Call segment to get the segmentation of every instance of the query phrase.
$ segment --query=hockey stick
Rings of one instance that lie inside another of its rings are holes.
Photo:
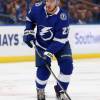
[[[72,100],[71,99],[67,93],[63,88],[58,79],[52,70],[48,65],[49,64],[46,64],[46,68],[50,71],[50,74],[51,72],[53,76],[57,82],[61,89],[62,89],[68,100]],[[35,50],[40,58],[44,59],[39,52],[35,45],[34,46]]]

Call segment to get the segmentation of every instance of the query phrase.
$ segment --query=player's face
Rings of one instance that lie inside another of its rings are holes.
[[[57,5],[57,1],[55,0],[46,0],[46,9],[48,13],[51,13],[56,9]]]

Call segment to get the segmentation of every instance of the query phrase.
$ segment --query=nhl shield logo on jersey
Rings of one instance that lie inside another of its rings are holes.
[[[67,20],[67,15],[65,13],[61,13],[60,15],[60,19],[63,20]]]

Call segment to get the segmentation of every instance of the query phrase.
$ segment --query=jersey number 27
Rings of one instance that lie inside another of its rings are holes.
[[[64,27],[63,29],[63,33],[61,34],[66,35],[70,32],[69,31],[68,27]]]

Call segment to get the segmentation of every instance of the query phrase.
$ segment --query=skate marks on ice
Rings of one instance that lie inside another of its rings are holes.
[[[100,100],[100,59],[88,59],[86,60],[79,60],[75,61],[74,66],[74,71],[72,76],[71,83],[69,86],[69,92],[72,97],[73,100]]]
[[[20,63],[4,64],[0,64],[0,100],[37,100],[36,95],[35,84],[34,79],[35,81],[35,76],[36,68],[33,66],[35,65],[34,62],[32,63]],[[55,100],[55,97],[49,96],[48,95],[47,100],[53,100],[54,97],[54,100]]]
[[[36,100],[36,93],[34,79],[35,81],[35,73],[36,69],[34,66],[34,62],[30,63],[22,63],[4,64],[0,64],[0,100]],[[72,76],[71,83],[69,86],[68,92],[69,94],[72,98],[72,100],[100,100],[100,59],[96,59],[92,60],[79,60],[75,61],[74,66],[74,71]],[[47,100],[56,100],[54,91],[53,86],[56,83],[53,77],[51,76],[50,78],[47,86],[46,89]],[[54,72],[58,75],[58,71],[57,68],[55,68],[57,65],[57,63],[53,62],[52,64],[52,68]]]

